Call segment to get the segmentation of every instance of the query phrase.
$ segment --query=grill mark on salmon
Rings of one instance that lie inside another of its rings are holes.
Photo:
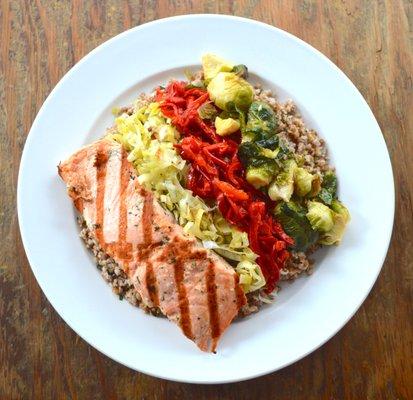
[[[178,291],[178,295],[180,314],[180,318],[179,322],[183,332],[188,338],[193,339],[192,327],[191,324],[189,308],[189,303],[186,292],[186,289],[183,282],[184,280],[184,271],[183,264],[181,258],[175,263],[174,275],[176,286]]]
[[[94,166],[96,169],[97,189],[96,194],[96,236],[98,240],[105,244],[103,232],[104,216],[104,195],[105,191],[106,171],[108,156],[104,150],[101,144],[97,149],[95,156]]]
[[[128,167],[129,163],[127,159],[127,155],[126,151],[122,147],[121,152],[120,186],[119,191],[120,195],[119,200],[119,218],[118,225],[119,239],[118,243],[119,253],[119,258],[123,260],[125,270],[129,270],[129,263],[132,259],[132,244],[127,242],[128,217],[127,213],[128,213],[126,200],[127,198],[127,192],[129,180],[129,176]]]
[[[142,228],[143,234],[144,246],[149,247],[152,242],[152,229],[153,207],[153,200],[151,194],[145,191],[141,190],[141,196],[143,193],[144,200],[142,214]],[[159,307],[159,296],[157,283],[156,278],[154,271],[152,262],[147,259],[147,263],[145,279],[147,288],[151,302],[153,303],[155,307]],[[143,255],[141,250],[141,252],[141,258]]]
[[[104,139],[81,149],[59,166],[59,173],[67,185],[68,192],[79,211],[83,213],[86,223],[104,251],[117,262],[133,282],[146,305],[158,307],[172,321],[179,325],[184,335],[194,341],[202,351],[215,351],[218,341],[246,300],[234,269],[216,254],[201,247],[195,239],[185,234],[182,228],[174,221],[172,216],[159,205],[152,194],[140,186],[133,165],[127,161],[127,153],[119,143]]]
[[[152,242],[152,228],[153,206],[153,200],[151,194],[141,189],[141,194],[144,199],[142,215],[142,227],[144,243],[148,244]]]
[[[220,329],[218,309],[217,294],[217,289],[215,279],[215,271],[213,263],[211,261],[208,263],[208,267],[206,277],[206,281],[208,301],[209,320],[211,335],[213,342],[213,347],[217,346],[216,345],[216,340],[220,335]]]
[[[201,248],[193,250],[188,249],[193,245],[190,240],[185,240],[175,237],[167,248],[166,248],[158,259],[159,261],[172,263],[174,266],[174,276],[178,297],[180,314],[179,319],[179,324],[184,334],[193,341],[194,338],[190,315],[190,311],[189,302],[185,285],[185,278],[184,274],[185,270],[184,262],[190,262],[203,261],[207,260],[207,254],[206,250]]]
[[[245,305],[246,304],[246,300],[245,295],[239,283],[239,276],[236,274],[234,274],[234,288],[236,296],[236,302],[238,309]]]

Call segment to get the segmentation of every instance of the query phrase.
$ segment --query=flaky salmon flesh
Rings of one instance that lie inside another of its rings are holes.
[[[203,248],[195,238],[187,235],[170,214],[161,207],[151,192],[145,189],[138,183],[136,171],[127,158],[127,151],[118,143],[108,139],[102,139],[81,149],[59,165],[58,170],[77,209],[83,216],[90,230],[103,250],[119,264],[129,278],[147,306],[158,307],[165,316],[179,326],[186,337],[194,341],[201,350],[214,353],[219,340],[246,301],[236,273],[228,263],[212,251]]]

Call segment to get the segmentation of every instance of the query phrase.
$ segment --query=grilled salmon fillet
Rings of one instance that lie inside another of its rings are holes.
[[[161,207],[151,193],[142,187],[138,182],[134,167],[127,159],[127,153],[120,144],[108,139],[102,139],[81,149],[59,165],[58,170],[78,211],[82,214],[89,228],[104,251],[118,263],[130,279],[146,305],[159,308],[163,314],[180,327],[185,336],[194,341],[201,350],[214,353],[219,340],[246,300],[234,269],[215,253],[202,247],[195,238],[187,235],[168,212]]]

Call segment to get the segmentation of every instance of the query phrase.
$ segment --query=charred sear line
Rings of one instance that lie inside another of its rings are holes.
[[[190,316],[189,302],[184,282],[185,265],[187,262],[199,260],[204,262],[207,258],[207,253],[205,249],[197,249],[191,250],[193,246],[193,241],[175,236],[169,243],[165,244],[163,253],[159,256],[157,261],[167,263],[173,261],[175,282],[178,294],[178,298],[180,313],[178,320],[184,335],[193,340],[194,338]]]
[[[96,226],[100,226],[96,230],[96,236],[99,241],[103,244],[105,243],[103,236],[104,216],[104,204],[105,186],[106,174],[107,162],[108,158],[106,152],[102,151],[99,147],[96,153],[94,165],[96,169],[97,186],[96,201]]]
[[[239,276],[236,274],[234,274],[234,287],[236,298],[237,308],[239,309],[246,304],[246,299],[243,291],[239,283]]]
[[[153,267],[152,263],[148,262],[147,261],[146,272],[146,284],[150,299],[154,306],[157,307],[159,306],[159,299],[158,288],[155,274],[154,273]]]
[[[211,336],[214,340],[220,336],[220,325],[218,309],[217,294],[217,286],[215,282],[215,268],[213,262],[210,261],[208,265],[206,277],[206,281],[208,301],[209,318],[210,324],[210,328]],[[215,348],[215,341],[213,346]]]

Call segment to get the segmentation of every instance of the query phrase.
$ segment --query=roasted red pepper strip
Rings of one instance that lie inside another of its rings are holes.
[[[218,179],[214,179],[213,182],[216,188],[226,196],[232,199],[236,200],[245,201],[249,199],[249,195],[245,192],[242,190],[237,189],[229,183],[222,181]]]

